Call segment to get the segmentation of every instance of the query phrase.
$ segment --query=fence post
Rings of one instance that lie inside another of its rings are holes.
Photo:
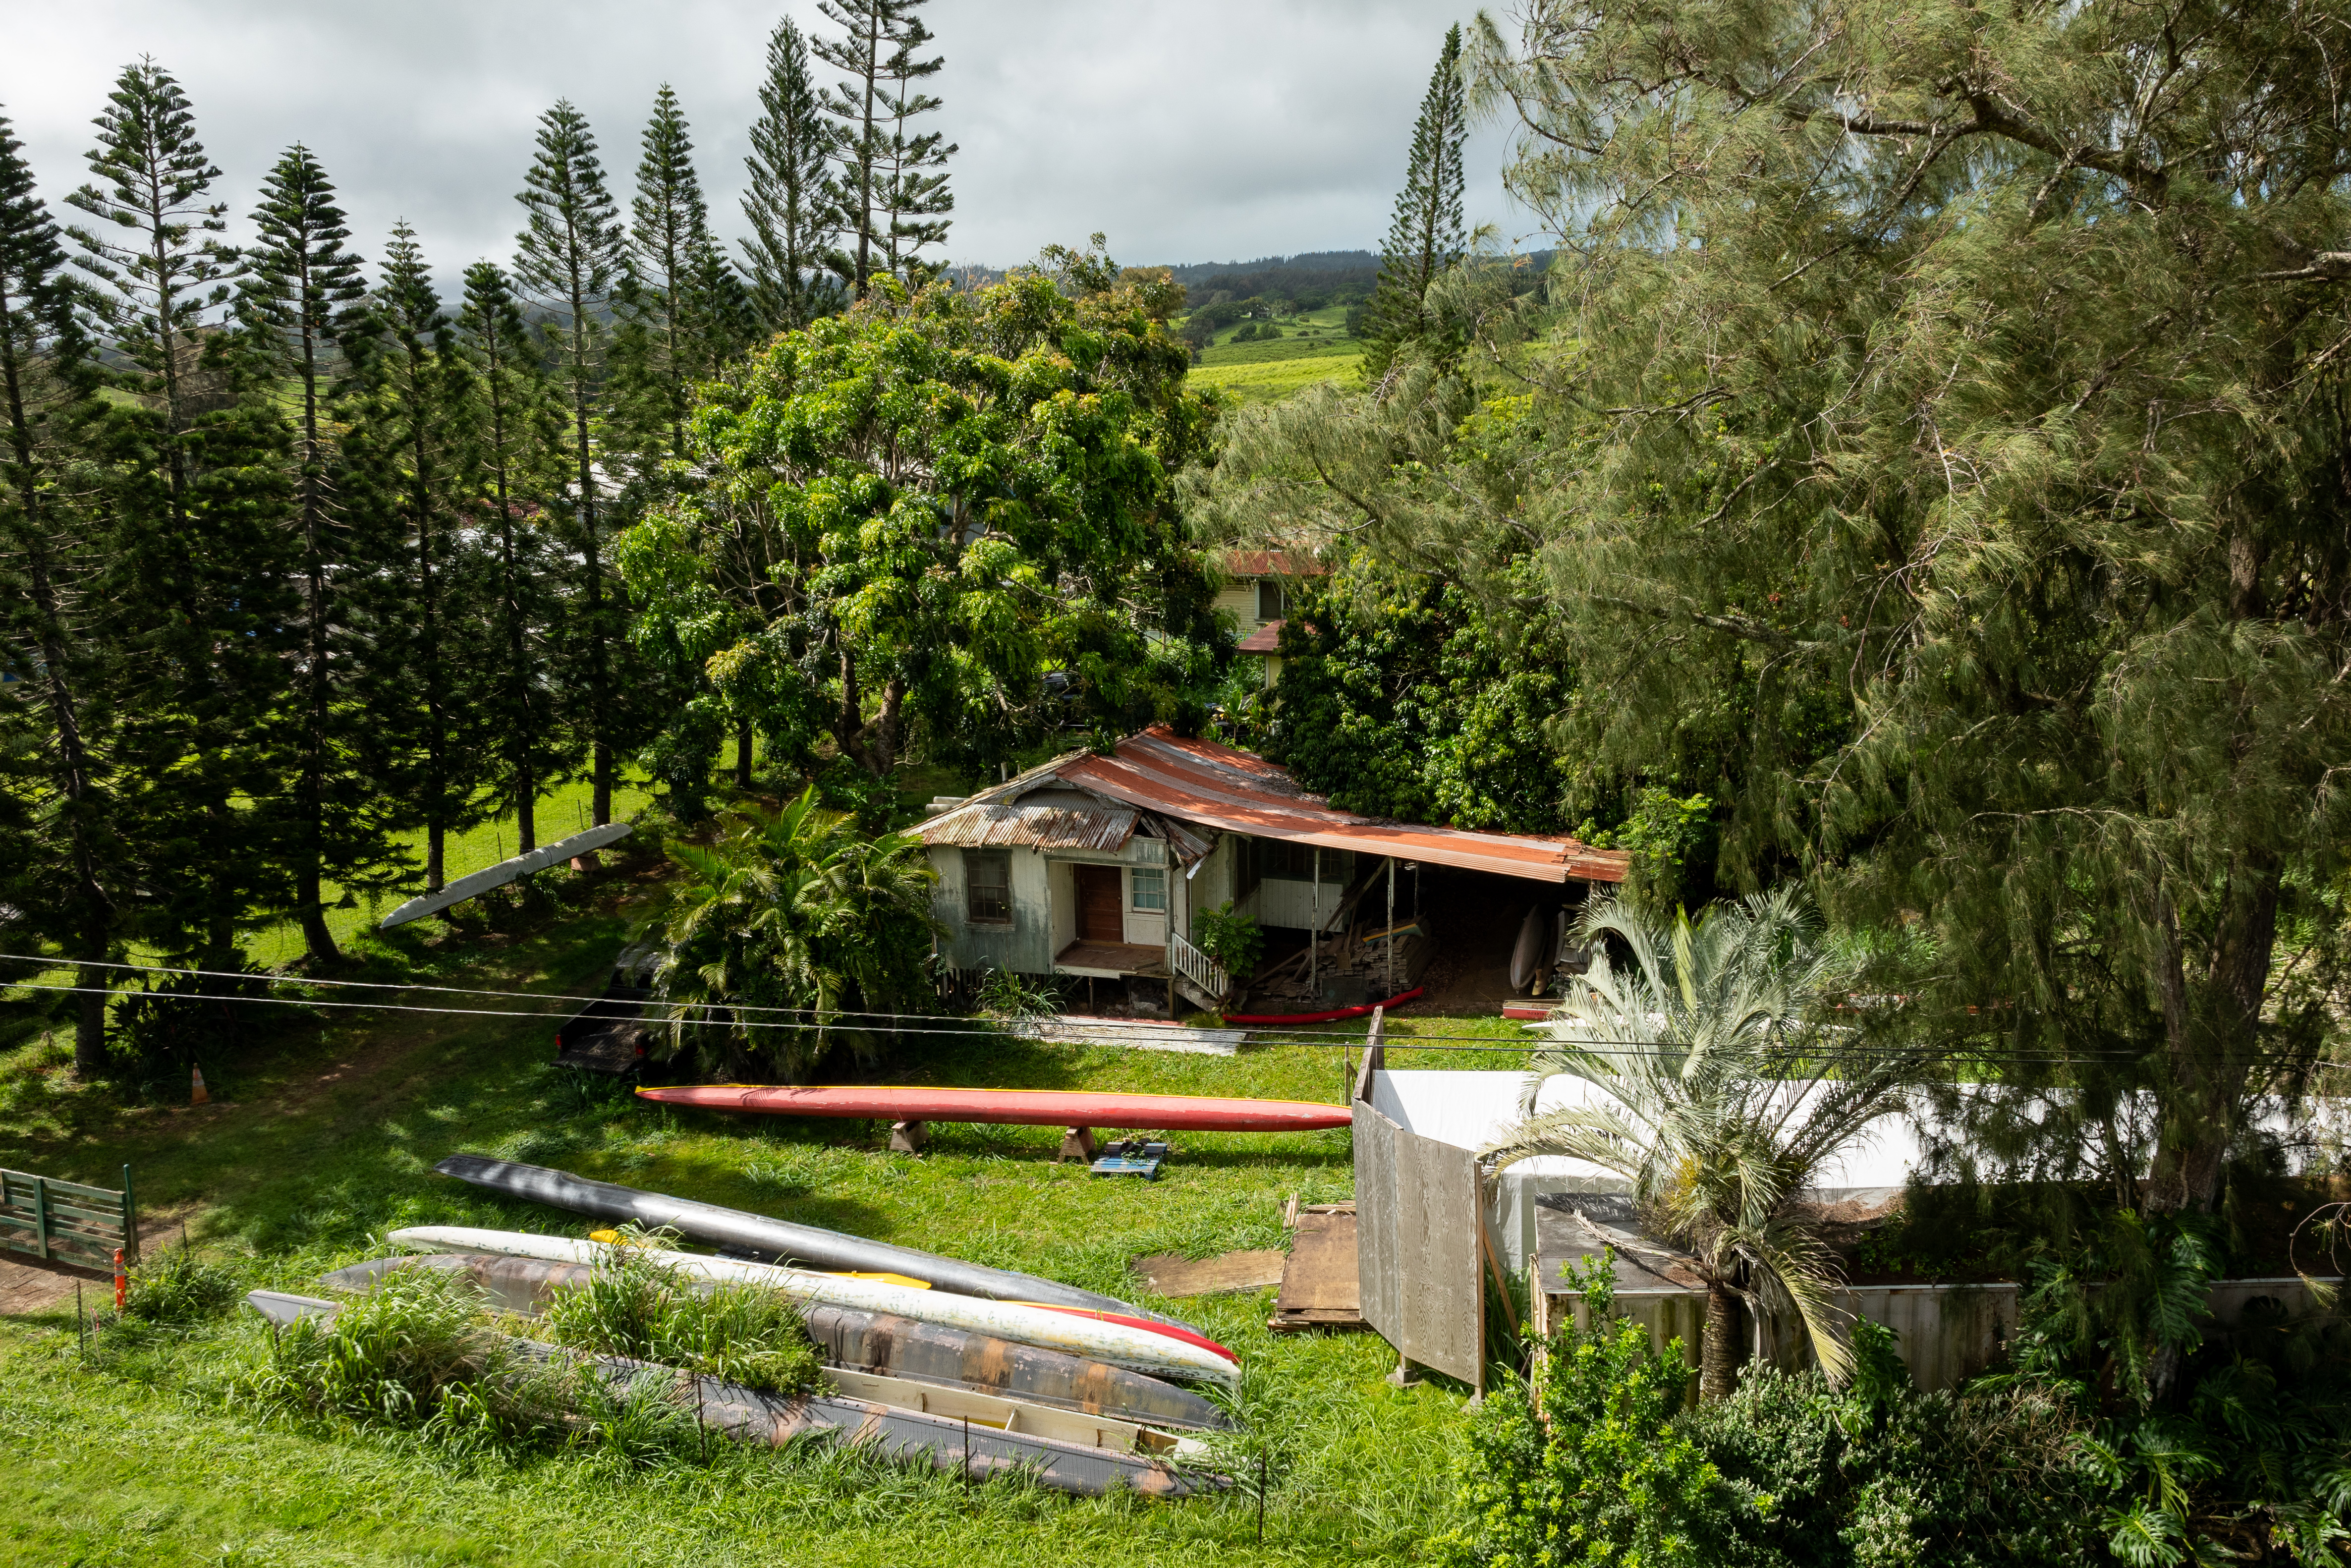
[[[121,1197],[122,1228],[128,1259],[135,1265],[140,1260],[141,1253],[135,1210],[131,1165],[125,1163],[121,1168]]]
[[[51,1257],[48,1227],[47,1184],[46,1176],[35,1176],[36,1231],[38,1256],[47,1261]]]

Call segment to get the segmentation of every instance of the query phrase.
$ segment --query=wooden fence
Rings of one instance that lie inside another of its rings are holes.
[[[122,1186],[119,1192],[11,1170],[0,1170],[0,1248],[34,1254],[43,1259],[101,1269],[110,1269],[118,1248],[126,1264],[139,1260],[139,1244],[130,1166],[122,1166]]]

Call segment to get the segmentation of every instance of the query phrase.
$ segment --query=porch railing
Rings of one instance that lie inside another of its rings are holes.
[[[1167,944],[1168,961],[1175,973],[1212,998],[1224,998],[1230,986],[1230,978],[1222,966],[1186,940],[1182,935],[1170,932]]]

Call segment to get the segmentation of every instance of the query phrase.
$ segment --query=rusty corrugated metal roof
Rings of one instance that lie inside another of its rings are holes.
[[[1236,651],[1247,653],[1273,653],[1279,651],[1279,636],[1284,622],[1280,619],[1264,623],[1238,643]]]
[[[1227,574],[1235,577],[1320,577],[1328,575],[1328,569],[1308,554],[1274,550],[1228,550],[1223,558]]]
[[[1123,848],[1134,831],[1139,815],[1134,810],[1107,805],[1094,809],[995,803],[982,800],[956,808],[925,823],[919,831],[925,843],[971,848],[1015,846],[1114,852]]]
[[[1050,765],[1059,779],[1146,810],[1223,831],[1556,883],[1576,880],[1620,883],[1630,867],[1628,855],[1596,850],[1570,837],[1505,834],[1375,821],[1332,809],[1323,800],[1301,792],[1285,770],[1258,757],[1206,740],[1179,738],[1163,726],[1121,741],[1113,757],[1083,754]]]

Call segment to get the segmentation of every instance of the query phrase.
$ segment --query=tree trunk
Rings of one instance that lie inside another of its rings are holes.
[[[425,883],[426,893],[439,893],[444,886],[444,870],[445,829],[439,821],[433,821],[426,824],[427,844]]]
[[[527,853],[537,848],[535,808],[536,779],[527,769],[517,777],[516,803],[517,828],[517,853]]]
[[[1707,1308],[1700,1370],[1700,1401],[1716,1404],[1729,1398],[1735,1385],[1736,1369],[1740,1360],[1738,1340],[1739,1303],[1737,1295],[1720,1280],[1708,1280],[1707,1290]]]
[[[747,791],[752,786],[754,774],[754,737],[751,720],[744,716],[737,724],[735,777],[737,787]]]

